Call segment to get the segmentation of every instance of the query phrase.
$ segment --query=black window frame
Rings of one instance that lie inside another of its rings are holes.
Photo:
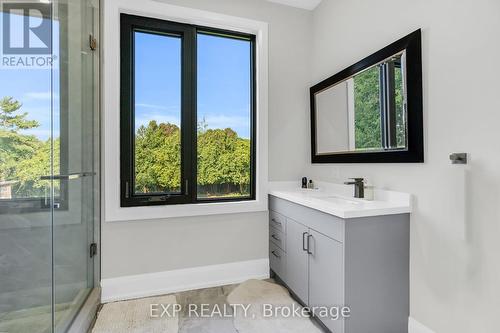
[[[395,82],[396,72],[396,68],[402,69],[401,61],[399,61],[392,59],[379,64],[379,83],[380,89],[379,93],[380,105],[381,129],[382,149],[387,150],[402,149],[406,149],[407,141],[407,136],[408,128],[405,129],[405,148],[398,148],[397,143],[397,120],[396,97],[396,86]],[[406,110],[406,100],[402,107]]]
[[[120,207],[127,207],[190,204],[217,202],[251,201],[256,199],[256,35],[164,20],[121,13],[120,18],[121,55],[120,76]],[[251,42],[251,76],[250,155],[250,196],[243,197],[198,198],[197,191],[197,80],[197,34],[205,34],[237,39],[243,39]],[[148,33],[177,36],[181,38],[181,121],[180,125],[181,133],[181,194],[154,193],[140,194],[135,193],[135,135],[134,38],[135,31],[142,31]]]

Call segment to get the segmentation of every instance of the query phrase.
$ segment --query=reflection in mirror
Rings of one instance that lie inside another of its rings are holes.
[[[407,124],[405,82],[405,50],[358,73],[315,94],[316,132],[316,151],[318,155],[325,154],[367,151],[372,152],[376,151],[403,150],[407,149]]]

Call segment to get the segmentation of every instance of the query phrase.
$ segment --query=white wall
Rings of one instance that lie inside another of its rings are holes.
[[[172,270],[193,267],[259,259],[268,257],[268,225],[266,212],[209,216],[123,222],[103,222],[102,227],[102,278],[108,278]],[[301,10],[270,3],[263,0],[248,1],[244,0],[163,0],[167,3],[268,22],[269,30],[269,179],[274,180],[298,179],[303,165],[308,143],[308,129],[303,119],[308,113],[308,94],[306,89],[309,78],[309,43],[312,13],[305,10]],[[283,149],[284,145],[294,149]]]
[[[498,317],[500,313],[500,159],[498,152],[500,113],[500,65],[500,44],[498,40],[500,29],[500,3],[496,0],[416,0],[324,0],[314,12],[312,75],[312,84],[320,81],[418,28],[423,28],[423,59],[424,119],[426,150],[425,164],[381,165],[306,165],[303,173],[314,178],[338,182],[353,176],[366,176],[377,186],[413,193],[417,198],[411,221],[411,316],[438,333],[476,332],[499,332]],[[467,168],[451,166],[448,157],[449,152],[470,152],[471,162]],[[302,157],[310,161],[309,152]]]
[[[168,3],[265,21],[270,23],[269,61],[270,75],[269,106],[269,180],[295,180],[304,175],[320,180],[339,182],[348,177],[361,176],[368,177],[375,186],[413,193],[416,197],[411,233],[411,316],[439,333],[474,332],[498,332],[498,325],[494,321],[500,311],[500,244],[498,240],[500,229],[500,158],[496,144],[500,138],[498,127],[500,121],[499,76],[500,44],[496,42],[500,27],[500,3],[496,0],[419,0],[380,0],[375,2],[359,0],[326,0],[312,13],[256,0],[163,0]],[[423,28],[424,114],[426,164],[310,165],[308,87],[418,28]],[[134,222],[103,223],[103,277],[107,278],[267,257],[267,231],[266,212]],[[456,151],[470,152],[471,162],[467,168],[451,167],[447,154]]]
[[[316,135],[317,153],[329,153],[349,150],[350,127],[349,118],[349,93],[348,81],[345,81],[318,93],[315,95],[316,109]]]

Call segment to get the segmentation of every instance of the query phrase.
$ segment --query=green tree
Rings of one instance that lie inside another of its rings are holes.
[[[51,184],[50,180],[42,180],[41,176],[54,174],[57,175],[60,173],[59,167],[60,145],[60,139],[58,138],[52,143],[50,139],[40,143],[40,145],[36,152],[30,157],[19,162],[16,169],[16,178],[20,181],[15,187],[15,193],[22,193],[22,197],[32,197],[40,195],[46,189],[50,188]],[[59,183],[54,181],[53,186],[56,194],[60,187]],[[53,170],[51,167],[53,164]]]
[[[402,71],[400,67],[395,69],[395,90],[396,112],[396,138],[398,147],[406,147],[406,116],[404,106],[404,93]]]
[[[200,192],[204,192],[206,196],[217,195],[248,195],[248,189],[250,182],[250,140],[239,138],[236,132],[229,128],[224,129],[210,129],[198,134],[198,185],[201,187]]]
[[[40,149],[41,143],[35,136],[22,134],[19,131],[35,128],[39,126],[37,121],[27,119],[28,114],[20,111],[22,104],[11,97],[5,97],[0,100],[0,163],[1,167],[0,172],[0,181],[11,180],[17,180],[17,166],[20,162],[30,158],[34,155],[36,151]]]
[[[181,147],[180,130],[178,126],[167,123],[162,123],[158,125],[156,121],[152,121],[146,126],[142,126],[137,130],[135,146],[135,160],[136,184],[135,189],[140,193],[163,192],[174,192],[180,190],[181,174]]]
[[[222,129],[210,129],[198,136],[198,185],[210,185],[227,184],[231,182],[230,169],[230,156],[228,156],[228,152],[236,150],[235,148],[237,133],[230,129],[220,130]]]
[[[379,80],[379,68],[376,66],[372,68],[356,75],[354,79],[355,101],[355,135],[356,149],[360,149],[381,148],[382,144],[381,137],[380,100],[379,91],[380,87]]]
[[[237,133],[230,128],[222,129],[209,129],[205,120],[198,125],[198,157],[198,188],[201,196],[248,195],[250,180],[250,140],[238,137]],[[180,191],[181,182],[181,140],[179,127],[173,124],[150,121],[147,126],[142,126],[137,130],[135,142],[135,172],[136,180],[135,189],[140,193],[165,192]]]
[[[251,165],[250,156],[250,151],[251,147],[249,139],[238,138],[235,149],[234,153],[232,173],[232,183],[238,185],[240,194],[244,195],[248,195],[249,191],[250,181],[250,169]]]

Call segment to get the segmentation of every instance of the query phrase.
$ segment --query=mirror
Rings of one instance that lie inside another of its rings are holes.
[[[410,35],[394,43],[339,73],[327,79],[311,88],[312,152],[313,163],[383,162],[423,162],[422,94],[421,77],[421,60],[420,29]]]
[[[406,100],[403,81],[404,61],[404,52],[382,62],[354,75],[346,80],[319,92],[315,95],[316,103],[317,148],[317,154],[327,154],[350,151],[377,151],[395,149],[405,149],[407,132],[406,123]]]

